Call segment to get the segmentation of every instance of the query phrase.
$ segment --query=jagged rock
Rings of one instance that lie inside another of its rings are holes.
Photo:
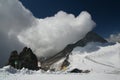
[[[30,48],[25,47],[22,52],[21,52],[18,56],[17,51],[13,51],[11,54],[9,61],[9,65],[10,65],[15,68],[20,69],[24,68],[23,67],[33,70],[37,70],[38,68],[38,63],[37,65],[38,61],[36,55],[34,54]],[[16,63],[15,64],[15,62],[16,62]]]
[[[38,63],[37,65],[38,61],[37,58],[30,48],[25,47],[21,53],[20,52],[19,57],[21,68],[25,67],[26,68],[34,70],[38,67]]]
[[[17,52],[18,51],[12,51],[10,55],[8,65],[10,65],[15,68],[18,68],[18,65],[17,64],[19,60],[19,56]]]

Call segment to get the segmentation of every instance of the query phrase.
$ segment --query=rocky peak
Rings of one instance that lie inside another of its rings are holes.
[[[87,43],[92,42],[98,42],[103,43],[107,43],[107,40],[106,40],[96,33],[92,31],[88,32],[84,38],[78,41],[74,44],[76,46],[74,47],[79,46],[84,47]]]
[[[38,61],[36,55],[34,54],[30,48],[24,47],[22,51],[22,53],[21,51],[19,55],[17,52],[18,51],[15,51],[11,52],[11,54],[9,60],[8,65],[10,65],[15,68],[20,69],[24,67],[32,70],[37,70],[38,68],[38,63],[37,65]]]

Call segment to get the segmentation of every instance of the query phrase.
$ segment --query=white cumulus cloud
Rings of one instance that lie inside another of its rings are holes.
[[[89,13],[85,11],[81,12],[76,18],[73,14],[69,14],[65,12],[61,11],[60,11],[56,14],[53,16],[42,19],[35,18],[31,12],[23,6],[21,2],[18,0],[0,0],[0,39],[1,37],[0,44],[0,67],[7,63],[8,58],[11,51],[14,50],[19,50],[19,51],[25,46],[27,46],[33,49],[35,53],[38,57],[41,56],[53,55],[54,54],[57,52],[58,52],[63,49],[66,45],[76,41],[84,37],[86,33],[92,30],[95,24],[91,17]]]
[[[63,11],[59,11],[58,13],[53,16],[44,18],[45,19],[37,19],[37,25],[35,26],[33,26],[24,31],[21,32],[18,36],[19,41],[30,47],[33,49],[38,57],[43,56],[50,56],[62,50],[65,46],[69,44],[77,41],[83,38],[88,32],[92,30],[95,25],[94,21],[91,19],[91,15],[87,12],[85,11],[81,12],[76,18],[73,14],[69,14]]]

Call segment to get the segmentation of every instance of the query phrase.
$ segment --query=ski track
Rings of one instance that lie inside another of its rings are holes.
[[[98,62],[92,59],[87,56],[85,58],[97,64],[103,65],[109,67],[117,69],[120,69],[120,68],[116,68],[115,66],[110,65]]]

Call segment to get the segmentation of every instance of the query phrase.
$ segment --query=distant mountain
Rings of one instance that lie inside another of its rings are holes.
[[[107,43],[107,41],[96,33],[92,31],[90,32],[88,32],[84,38],[76,42],[77,43],[67,45],[63,50],[51,57],[41,62],[41,68],[45,70],[51,69],[50,68],[50,66],[56,62],[60,60],[61,60],[61,59],[66,57],[67,58],[64,60],[68,59],[69,54],[70,54],[75,47],[79,46],[83,47],[87,45],[86,44],[90,42],[94,42]]]
[[[95,42],[106,43],[108,41],[106,40],[96,33],[92,31],[90,32],[88,32],[85,37],[74,44],[75,46],[79,46],[84,47],[87,43],[91,42]]]

